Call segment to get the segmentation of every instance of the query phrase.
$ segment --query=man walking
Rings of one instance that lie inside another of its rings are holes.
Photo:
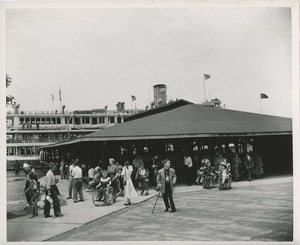
[[[66,174],[65,173],[65,162],[63,159],[60,164],[60,171],[61,179],[65,179],[66,175],[65,177]]]
[[[74,184],[74,202],[77,203],[77,196],[79,192],[80,200],[78,201],[84,201],[82,190],[82,170],[79,166],[79,162],[78,159],[76,159],[75,164],[75,166],[73,170]]]
[[[176,177],[175,170],[171,168],[170,167],[170,162],[167,158],[163,161],[164,167],[158,171],[157,178],[157,187],[161,189],[162,191],[163,199],[166,207],[165,212],[167,212],[171,206],[171,210],[170,213],[172,213],[176,212],[175,204],[174,203],[172,194],[174,189],[174,185],[176,184]]]
[[[134,159],[132,163],[133,168],[132,181],[135,187],[138,187],[138,182],[135,178],[136,174],[138,170],[141,166],[141,164],[143,164],[142,160],[141,160],[137,154],[136,154]]]
[[[253,158],[248,154],[250,153],[246,153],[246,156],[244,158],[244,162],[243,162],[247,170],[248,174],[248,181],[251,181],[251,173],[254,166],[254,162]]]
[[[16,160],[14,166],[13,166],[15,173],[15,180],[19,180],[19,172],[20,166],[18,162],[18,160]]]
[[[50,163],[50,168],[46,175],[45,191],[46,199],[45,198],[44,214],[45,218],[52,217],[52,215],[50,215],[50,208],[51,204],[49,201],[53,200],[53,205],[54,213],[55,217],[59,217],[64,216],[61,214],[60,203],[58,197],[57,191],[55,178],[54,176],[54,172],[56,168],[56,167],[55,163]]]
[[[188,153],[185,152],[184,155],[184,164],[186,165],[187,169],[187,185],[190,186],[192,185],[193,179],[194,178],[193,173],[193,163],[191,158]]]
[[[73,170],[75,166],[75,160],[72,160],[72,161],[69,167],[69,196],[65,199],[72,199],[72,192],[74,184]]]

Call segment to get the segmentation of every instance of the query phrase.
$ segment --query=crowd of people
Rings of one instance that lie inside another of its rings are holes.
[[[197,174],[196,183],[201,184],[204,177],[208,175],[215,176],[214,179],[218,178],[222,180],[220,184],[224,184],[226,178],[231,177],[236,181],[239,181],[242,174],[245,174],[249,182],[252,180],[252,175],[254,174],[256,178],[261,178],[264,173],[262,159],[257,153],[251,152],[246,152],[243,158],[236,152],[233,157],[227,158],[223,157],[222,153],[216,153],[212,162],[209,156],[204,156],[201,160],[200,166],[197,170]]]
[[[216,152],[212,159],[208,154],[200,158],[185,151],[182,156],[179,154],[173,154],[166,157],[161,157],[157,156],[145,158],[143,156],[136,154],[130,163],[127,159],[123,166],[113,158],[109,158],[107,167],[100,166],[100,164],[86,164],[74,157],[68,161],[64,160],[58,165],[51,162],[45,178],[45,197],[44,214],[45,218],[51,217],[50,212],[50,207],[52,203],[55,217],[62,217],[58,195],[60,194],[56,184],[59,180],[54,177],[58,167],[61,179],[67,178],[69,183],[69,191],[67,199],[73,199],[75,203],[84,201],[83,188],[83,179],[87,176],[88,184],[87,193],[95,189],[99,190],[98,201],[103,200],[105,188],[111,186],[115,195],[123,195],[126,199],[125,205],[131,205],[131,199],[138,196],[136,189],[141,190],[140,195],[149,195],[149,185],[151,184],[162,191],[167,212],[171,207],[171,213],[176,211],[172,196],[174,185],[178,179],[185,180],[188,186],[194,183],[201,185],[205,188],[212,188],[218,185],[223,186],[229,178],[239,181],[243,173],[250,182],[254,174],[259,179],[264,173],[263,169],[262,158],[256,153],[252,152],[248,152],[241,156],[237,153],[228,154],[224,158],[222,153]],[[23,166],[26,177],[25,192],[28,203],[33,210],[31,218],[37,216],[37,202],[39,201],[40,185],[33,166],[28,164]],[[17,180],[19,177],[19,166],[17,162],[14,167]]]

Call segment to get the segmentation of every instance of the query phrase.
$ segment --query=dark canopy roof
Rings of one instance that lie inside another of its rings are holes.
[[[279,135],[292,134],[292,119],[266,115],[217,108],[205,107],[200,105],[188,104],[176,108],[143,117],[110,127],[85,136],[71,142],[66,142],[54,145],[50,145],[43,148],[53,147],[85,141],[103,141],[126,140],[157,139],[170,138],[212,137],[245,136]]]
[[[200,105],[189,104],[184,106],[160,113],[141,118],[121,124],[84,136],[83,140],[118,140],[160,138],[172,138],[201,137],[210,137],[226,135],[258,135],[281,134],[291,134],[292,130],[292,119],[258,114],[216,108],[204,107]]]

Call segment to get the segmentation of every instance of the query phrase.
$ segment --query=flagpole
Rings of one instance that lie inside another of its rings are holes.
[[[206,97],[205,86],[205,79],[206,81],[205,76],[203,73],[203,77],[204,89],[204,103],[206,101]]]
[[[148,87],[148,96],[149,106],[150,108],[150,89]]]
[[[52,113],[54,110],[54,106],[53,101],[54,103],[54,98],[53,94],[51,94],[52,98]]]
[[[60,114],[62,112],[62,108],[61,103],[62,99],[61,98],[61,87],[59,87],[59,92],[60,106]]]

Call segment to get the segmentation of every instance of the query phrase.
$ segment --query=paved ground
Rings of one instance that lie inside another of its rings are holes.
[[[178,212],[172,214],[163,212],[164,208],[163,201],[160,197],[154,214],[150,214],[156,198],[131,207],[90,223],[77,229],[55,237],[48,241],[172,241],[293,241],[293,208],[292,177],[279,178],[262,179],[250,182],[243,182],[233,183],[233,189],[228,191],[219,191],[218,189],[206,190],[199,186],[185,187],[178,187],[174,197]]]
[[[45,219],[43,215],[43,210],[39,210],[39,216],[32,219],[28,218],[32,215],[27,215],[7,220],[7,241],[11,242],[18,241],[43,241],[84,225],[96,219],[109,215],[113,213],[127,208],[124,204],[126,201],[124,197],[118,197],[116,203],[110,206],[101,205],[97,207],[93,204],[91,199],[92,195],[92,192],[83,192],[85,202],[73,203],[73,200],[66,200],[66,205],[61,207],[62,212],[64,216],[60,218],[53,217]],[[61,193],[59,197],[65,201],[68,191],[68,180],[64,179],[58,182],[58,187]],[[139,196],[131,201],[135,204],[140,203],[152,197],[157,193],[152,190],[149,196]],[[49,214],[53,215],[53,209]]]

